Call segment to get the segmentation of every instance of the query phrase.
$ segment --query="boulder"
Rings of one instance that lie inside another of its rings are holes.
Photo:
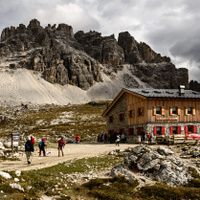
[[[172,186],[178,186],[187,184],[189,181],[193,179],[192,174],[188,165],[180,160],[177,156],[173,156],[173,152],[169,149],[164,147],[160,147],[155,150],[153,150],[143,145],[142,145],[132,148],[131,150],[124,158],[124,164],[115,166],[111,171],[114,171],[119,168],[122,172],[121,167],[122,169],[122,167],[129,171],[142,174],[147,177],[148,177],[153,180],[158,180],[156,181],[164,182]],[[200,173],[197,168],[193,167],[193,168],[200,176]]]
[[[168,156],[174,154],[174,152],[169,149],[162,146],[161,146],[157,148],[157,152],[162,155]]]
[[[5,148],[5,147],[1,141],[0,143],[0,150],[4,150]]]
[[[127,179],[132,181],[136,180],[136,179],[131,171],[127,169],[126,165],[122,164],[116,164],[112,169],[110,173],[110,176],[115,177],[115,176],[119,176],[119,175],[123,176]]]

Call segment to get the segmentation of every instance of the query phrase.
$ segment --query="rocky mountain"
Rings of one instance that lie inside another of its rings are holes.
[[[106,37],[95,31],[91,31],[87,33],[80,31],[74,34],[72,27],[66,24],[52,25],[43,28],[37,19],[32,19],[27,27],[22,24],[16,27],[5,28],[2,32],[0,46],[0,69],[4,74],[8,72],[15,74],[17,70],[22,69],[37,71],[44,80],[52,84],[58,84],[62,86],[71,85],[79,88],[87,92],[86,97],[89,99],[111,99],[124,87],[140,87],[163,88],[176,88],[180,85],[184,85],[189,89],[188,76],[188,70],[184,68],[177,69],[171,62],[169,57],[163,56],[155,52],[144,42],[138,42],[127,32],[121,32],[117,41],[113,35]]]

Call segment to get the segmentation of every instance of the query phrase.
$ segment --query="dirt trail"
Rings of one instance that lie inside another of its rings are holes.
[[[64,150],[65,155],[63,156],[65,157],[58,157],[58,154],[57,149],[47,149],[47,152],[52,152],[45,157],[41,156],[40,158],[38,155],[38,151],[35,151],[33,155],[33,159],[31,165],[28,165],[26,161],[26,157],[24,153],[19,157],[20,161],[6,161],[0,162],[0,171],[10,171],[21,170],[21,171],[38,169],[45,168],[51,166],[53,166],[59,163],[61,163],[65,161],[90,157],[98,156],[106,154],[112,150],[119,149],[123,150],[129,147],[134,147],[138,145],[134,144],[120,144],[120,146],[119,147],[114,144],[67,144]]]

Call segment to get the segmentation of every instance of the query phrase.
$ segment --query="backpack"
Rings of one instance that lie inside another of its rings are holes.
[[[59,146],[64,146],[64,141],[63,140],[59,140]]]
[[[40,141],[38,145],[38,147],[41,147],[42,145],[42,141]]]
[[[25,151],[31,151],[31,147],[28,141],[27,143],[26,141],[25,146]]]

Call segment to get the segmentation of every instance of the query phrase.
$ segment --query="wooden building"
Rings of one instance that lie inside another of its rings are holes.
[[[103,113],[107,120],[107,128],[106,132],[109,134],[118,133],[125,133],[128,143],[137,143],[141,141],[141,136],[145,131],[145,134],[150,133],[154,141],[158,135],[167,136],[182,134],[183,135],[191,133],[197,134],[200,133],[200,92],[193,91],[189,90],[185,90],[185,86],[180,86],[179,89],[134,89],[123,89]]]

